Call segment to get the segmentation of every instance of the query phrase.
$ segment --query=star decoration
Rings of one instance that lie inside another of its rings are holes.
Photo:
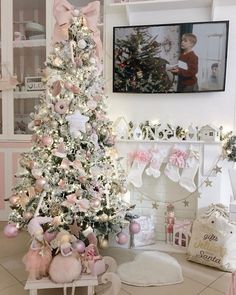
[[[153,202],[155,203],[152,203],[152,208],[154,209],[158,209],[159,208],[159,204],[158,206],[157,202]]]
[[[89,117],[82,115],[79,110],[77,110],[71,115],[66,116],[66,119],[69,123],[70,129],[70,133],[74,138],[78,137],[80,133],[79,131],[83,132],[84,134],[86,131],[85,125],[89,118]]]
[[[207,188],[208,186],[212,187],[212,181],[208,180],[210,179],[208,177],[204,182]]]
[[[189,201],[185,200],[182,202],[184,203],[184,207],[188,207],[189,205]]]
[[[222,173],[222,167],[219,167],[217,164],[213,169],[217,175],[217,173]]]
[[[78,225],[75,219],[73,223],[74,224],[69,225],[70,231],[71,229],[71,233],[77,237],[79,237],[79,232],[80,234],[81,229]]]

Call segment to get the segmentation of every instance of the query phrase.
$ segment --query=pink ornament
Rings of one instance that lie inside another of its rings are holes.
[[[127,243],[128,242],[128,238],[127,234],[121,231],[121,232],[117,234],[116,239],[117,243],[121,245],[123,245]]]
[[[74,85],[71,87],[71,91],[75,94],[78,94],[80,92],[79,88]]]
[[[63,100],[62,99],[60,100],[55,104],[54,108],[55,112],[56,112],[62,115],[66,113],[68,109],[68,107],[67,103]]]
[[[9,198],[9,202],[13,205],[16,205],[20,199],[19,196],[15,195],[14,195]]]
[[[40,126],[42,122],[40,121],[42,120],[36,119],[34,121],[34,125],[36,126]]]
[[[85,251],[85,247],[86,247],[84,242],[82,240],[78,240],[72,243],[72,248],[79,253],[83,253]]]
[[[75,58],[76,67],[78,68],[82,67],[83,63],[81,59],[78,57]]]
[[[94,208],[99,208],[101,203],[99,202],[101,201],[97,198],[96,198],[92,200],[91,203],[91,207]]]
[[[72,86],[72,83],[70,82],[66,82],[65,81],[64,86],[67,90],[70,90]]]
[[[19,232],[17,226],[16,228],[16,224],[7,224],[4,228],[4,235],[9,238],[13,238],[17,236]]]
[[[55,231],[51,231],[51,232],[47,230],[47,231],[44,232],[44,240],[48,242],[49,243],[53,240],[54,240],[57,234],[57,232]]]
[[[24,212],[23,216],[24,218],[24,219],[28,220],[32,218],[33,217],[33,213],[31,212]]]
[[[49,136],[46,135],[42,137],[42,142],[44,146],[51,146],[53,143],[53,138]]]
[[[140,232],[141,228],[140,224],[138,222],[134,221],[132,222],[131,222],[129,226],[129,230],[131,234],[138,234]]]
[[[87,105],[90,110],[94,110],[97,106],[97,102],[94,100],[89,100],[87,103]]]
[[[43,188],[47,182],[46,181],[44,178],[40,178],[36,180],[35,185],[35,186],[39,188]]]

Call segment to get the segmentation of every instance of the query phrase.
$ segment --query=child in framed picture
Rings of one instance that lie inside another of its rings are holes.
[[[178,65],[172,68],[168,69],[170,72],[178,76],[177,92],[196,92],[199,90],[198,85],[197,75],[198,71],[198,56],[194,53],[193,48],[194,46],[197,42],[197,38],[194,34],[190,33],[186,33],[182,35],[181,44],[181,49],[182,51],[179,57]]]

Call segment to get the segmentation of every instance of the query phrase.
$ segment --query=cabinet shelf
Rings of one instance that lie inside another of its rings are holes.
[[[46,47],[46,39],[39,39],[35,40],[27,40],[13,41],[13,46],[14,48],[31,47]]]
[[[146,1],[134,1],[130,2],[114,3],[110,3],[110,7],[116,9],[128,9],[133,12],[149,11],[156,10],[169,10],[180,9],[197,8],[201,8],[206,7],[211,8],[213,4],[213,0],[148,0]]]
[[[14,94],[14,99],[20,99],[24,98],[22,99],[29,98],[37,98],[45,91],[15,91]]]

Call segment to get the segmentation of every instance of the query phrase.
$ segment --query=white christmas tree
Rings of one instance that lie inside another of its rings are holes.
[[[68,9],[69,17],[69,23],[59,27],[61,31],[56,31],[57,41],[60,40],[60,33],[65,33],[66,37],[55,43],[52,52],[48,57],[45,77],[46,89],[34,114],[31,114],[32,121],[28,126],[33,132],[31,150],[23,154],[20,163],[20,168],[17,174],[17,183],[9,200],[12,210],[9,217],[9,223],[4,232],[9,238],[17,235],[19,229],[28,228],[29,232],[40,242],[52,239],[47,236],[55,233],[74,234],[80,240],[84,241],[91,231],[100,238],[101,246],[106,246],[109,233],[122,231],[127,211],[130,210],[130,205],[123,201],[122,196],[126,191],[125,176],[122,170],[117,168],[116,152],[114,148],[114,136],[112,132],[112,125],[106,114],[106,99],[101,68],[101,45],[98,37],[99,33],[94,24],[94,19],[86,18],[86,10],[79,10]],[[53,248],[61,246],[54,243]],[[100,4],[96,0],[96,7]]]

